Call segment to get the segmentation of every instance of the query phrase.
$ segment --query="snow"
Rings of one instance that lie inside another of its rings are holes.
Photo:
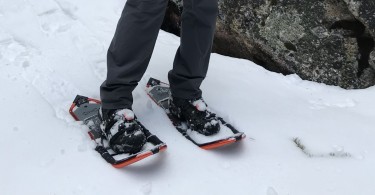
[[[197,109],[197,110],[201,111],[205,111],[207,108],[207,106],[205,102],[201,99],[194,101],[193,104]]]
[[[133,109],[141,121],[168,144],[168,150],[134,165],[118,170],[108,165],[93,149],[93,144],[88,137],[83,123],[75,123],[67,111],[76,94],[99,98],[99,87],[106,75],[106,52],[125,2],[120,0],[78,0],[74,1],[60,0],[0,0],[0,98],[2,135],[0,139],[0,194],[8,195],[29,194],[120,194],[225,194],[332,195],[372,194],[375,190],[373,183],[375,176],[375,143],[373,139],[375,135],[375,87],[362,90],[349,90],[301,80],[297,75],[285,76],[270,72],[248,61],[213,54],[208,75],[202,87],[204,97],[210,108],[240,129],[248,136],[242,143],[213,151],[201,150],[193,145],[175,130],[164,113],[146,95],[144,87],[150,76],[166,81],[179,41],[177,37],[161,30],[149,68],[134,93],[135,101]]]
[[[120,110],[116,112],[116,115],[125,119],[122,120],[133,120],[135,116],[133,111],[129,109],[122,109],[124,110]]]

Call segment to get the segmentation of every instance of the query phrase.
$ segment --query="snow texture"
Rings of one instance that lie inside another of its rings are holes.
[[[88,137],[84,125],[74,121],[67,111],[76,94],[80,94],[95,98],[99,98],[99,87],[106,75],[106,52],[125,2],[121,0],[14,0],[8,1],[0,0],[0,98],[2,134],[0,138],[0,195],[88,194],[160,194],[201,195],[214,194],[317,195],[333,195],[373,194],[375,187],[373,183],[375,176],[375,138],[375,87],[362,90],[347,90],[301,80],[297,75],[284,76],[270,72],[248,61],[213,54],[208,75],[202,86],[203,95],[209,107],[249,136],[241,143],[213,151],[201,150],[180,135],[169,121],[163,110],[152,104],[143,89],[150,76],[166,81],[179,41],[178,37],[161,31],[159,35],[151,62],[144,78],[134,92],[134,111],[141,122],[168,145],[167,151],[120,170],[112,168],[93,150],[94,144]]]

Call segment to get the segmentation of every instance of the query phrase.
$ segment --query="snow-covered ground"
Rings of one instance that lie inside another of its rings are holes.
[[[0,117],[1,125],[0,148],[0,195],[88,194],[127,194],[162,195],[189,194],[290,195],[365,195],[374,193],[375,165],[375,88],[348,91],[335,87],[303,81],[297,75],[285,76],[270,72],[248,61],[213,54],[209,74],[202,87],[204,96],[210,107],[248,135],[242,143],[213,151],[201,150],[182,137],[172,126],[163,112],[146,95],[143,87],[150,76],[167,81],[167,73],[171,68],[175,51],[179,44],[179,37],[161,31],[148,71],[135,92],[134,110],[143,123],[168,144],[169,149],[165,152],[123,169],[115,169],[107,164],[93,149],[93,145],[85,132],[85,127],[73,120],[68,113],[68,108],[76,93],[98,98],[100,85],[106,74],[106,50],[112,37],[125,0],[0,0]]]

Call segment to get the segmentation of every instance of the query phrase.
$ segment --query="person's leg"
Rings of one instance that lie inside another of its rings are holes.
[[[216,25],[216,21],[218,13],[218,0],[184,0],[183,5],[181,39],[181,44],[176,54],[173,68],[168,75],[172,93],[174,97],[186,99],[191,99],[200,97],[202,93],[200,89],[201,84],[206,75],[208,67]]]
[[[124,9],[111,44],[108,50],[107,59],[107,78],[100,87],[100,91],[102,103],[102,107],[105,109],[110,109],[131,108],[133,100],[132,96],[132,92],[142,77],[149,63],[159,31],[160,27],[162,23],[168,2],[168,0],[128,0]]]

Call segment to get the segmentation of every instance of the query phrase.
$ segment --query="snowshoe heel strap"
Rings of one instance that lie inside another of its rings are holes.
[[[113,158],[111,154],[109,154],[107,150],[102,146],[97,146],[95,149],[107,162],[111,164],[115,164],[117,161]]]

